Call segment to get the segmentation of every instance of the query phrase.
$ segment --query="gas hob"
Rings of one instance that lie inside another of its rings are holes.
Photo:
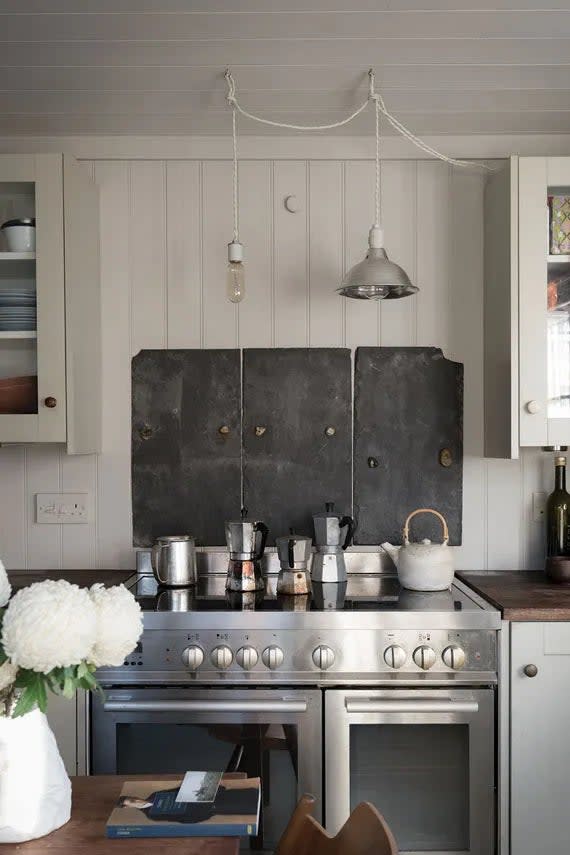
[[[196,587],[187,589],[160,589],[151,575],[134,576],[126,582],[143,609],[144,632],[137,650],[118,668],[101,670],[98,675],[103,684],[276,685],[303,684],[321,685],[346,684],[410,685],[489,684],[497,680],[497,631],[500,626],[500,613],[457,580],[449,592],[421,593],[402,589],[396,577],[385,574],[349,574],[347,585],[314,585],[311,597],[285,597],[275,595],[276,576],[267,576],[266,589],[258,594],[226,595],[224,574],[201,577]]]

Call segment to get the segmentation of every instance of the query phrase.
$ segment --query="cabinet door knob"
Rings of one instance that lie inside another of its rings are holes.
[[[44,404],[46,407],[51,409],[56,407],[57,406],[57,402],[56,398],[52,396],[49,396],[44,399]]]
[[[525,675],[530,678],[534,678],[538,673],[538,667],[534,664],[529,664],[524,666],[523,670]]]
[[[538,414],[541,410],[541,405],[538,401],[534,400],[527,401],[527,403],[525,408],[529,414]]]

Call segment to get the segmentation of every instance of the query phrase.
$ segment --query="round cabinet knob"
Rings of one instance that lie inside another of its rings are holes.
[[[245,670],[250,670],[255,667],[258,661],[258,654],[256,649],[251,646],[245,646],[238,649],[236,653],[236,661],[239,666]]]
[[[183,662],[189,670],[194,671],[198,669],[202,664],[204,660],[204,652],[201,647],[195,645],[191,645],[184,650],[182,654],[182,660]]]
[[[44,399],[44,406],[51,409],[56,407],[57,405],[57,400],[54,396],[49,396]]]
[[[536,414],[540,412],[542,408],[540,403],[536,400],[532,400],[527,402],[525,407],[527,412],[530,414]]]
[[[530,678],[534,678],[538,673],[538,667],[534,664],[527,664],[523,669],[525,675]]]
[[[287,195],[284,200],[284,205],[287,211],[291,213],[298,213],[301,209],[301,203],[295,195]]]
[[[284,654],[281,648],[275,645],[271,645],[262,651],[262,661],[267,668],[274,670],[278,668],[283,664],[284,658]]]
[[[463,649],[456,645],[450,645],[443,650],[442,657],[444,664],[448,667],[455,670],[459,670],[464,666],[466,657]]]
[[[390,645],[384,652],[384,660],[388,666],[394,669],[399,669],[404,665],[407,659],[406,651],[400,645]]]
[[[215,667],[222,670],[229,668],[233,660],[233,655],[231,649],[225,645],[221,645],[212,649],[211,660]]]
[[[335,658],[334,651],[329,647],[325,645],[319,645],[313,652],[312,657],[314,664],[321,670],[327,670],[334,664]]]
[[[436,655],[433,649],[425,645],[421,645],[413,651],[413,659],[415,664],[423,670],[428,670],[436,663]]]

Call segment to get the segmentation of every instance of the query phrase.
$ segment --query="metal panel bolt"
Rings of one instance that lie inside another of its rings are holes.
[[[325,435],[329,437],[334,436],[336,433],[336,428],[332,426],[327,426],[325,430]]]
[[[267,427],[259,425],[255,427],[255,435],[258,437],[262,437],[266,432],[266,428]]]
[[[453,461],[452,451],[448,448],[442,448],[439,453],[439,462],[442,467],[448,468],[452,465]]]
[[[374,469],[378,467],[379,466],[379,462],[377,458],[373,457],[369,457],[368,460],[368,467],[372,469]]]
[[[223,425],[219,427],[218,431],[222,436],[226,436],[230,433],[230,429],[228,425]]]
[[[153,430],[151,426],[145,423],[139,430],[139,434],[141,439],[146,440],[150,439],[153,434]]]

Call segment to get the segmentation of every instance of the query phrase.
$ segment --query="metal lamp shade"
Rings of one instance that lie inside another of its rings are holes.
[[[383,248],[370,247],[364,260],[353,267],[348,271],[338,291],[341,295],[349,298],[365,300],[395,299],[411,295],[419,291],[418,287],[411,283],[405,271],[399,266],[389,260]]]

